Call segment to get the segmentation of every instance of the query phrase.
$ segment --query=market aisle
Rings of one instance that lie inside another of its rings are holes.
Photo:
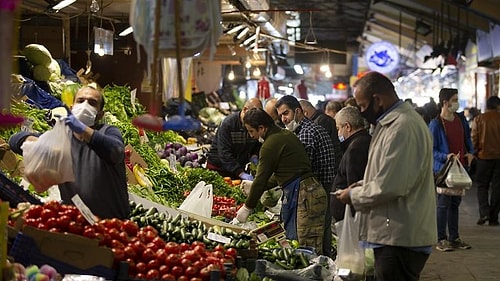
[[[422,273],[420,281],[435,281],[439,280],[448,281],[485,281],[500,280],[500,226],[489,226],[486,224],[482,226],[477,225],[478,214],[476,194],[476,190],[474,187],[467,192],[460,206],[460,225],[459,232],[462,240],[472,245],[472,249],[468,250],[456,250],[452,252],[441,252],[434,249]]]

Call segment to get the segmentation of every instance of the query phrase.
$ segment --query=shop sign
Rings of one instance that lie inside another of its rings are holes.
[[[394,45],[388,42],[384,41],[380,41],[373,44],[368,48],[364,55],[365,59],[367,65],[370,70],[375,71],[382,73],[389,73],[394,70],[398,66],[400,57],[398,51]]]

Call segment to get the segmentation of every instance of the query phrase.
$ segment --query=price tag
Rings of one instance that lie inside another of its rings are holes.
[[[339,268],[338,271],[338,276],[341,276],[346,277],[350,275],[350,271],[349,269]]]
[[[135,105],[136,101],[136,97],[137,89],[133,89],[133,91],[132,89],[130,93],[131,95],[131,103],[134,111],[136,110],[136,106]]]
[[[215,241],[220,243],[227,244],[231,242],[231,238],[226,237],[222,235],[211,232],[209,232],[207,236],[208,239],[211,240]]]
[[[85,219],[92,225],[96,223],[96,217],[91,211],[85,204],[82,200],[78,194],[75,194],[71,199],[72,201],[80,212],[81,212]]]
[[[264,233],[259,233],[261,234],[257,234],[257,237],[260,242],[264,242],[268,240],[267,234],[266,236]]]

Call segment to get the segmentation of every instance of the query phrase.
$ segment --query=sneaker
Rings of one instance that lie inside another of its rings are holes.
[[[455,249],[470,249],[471,247],[472,246],[468,244],[463,241],[459,238],[456,239],[456,240],[449,243],[450,246]]]
[[[444,239],[438,242],[436,246],[436,250],[438,250],[444,252],[448,251],[452,251],[454,250],[452,246],[451,247],[450,242]]]

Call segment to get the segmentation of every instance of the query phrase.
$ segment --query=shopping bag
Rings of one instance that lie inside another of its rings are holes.
[[[348,269],[353,274],[360,275],[364,274],[365,260],[365,250],[359,246],[359,212],[354,218],[351,213],[351,207],[347,204],[338,243],[336,264],[338,269]]]
[[[212,213],[213,199],[213,186],[210,184],[206,185],[205,181],[200,181],[193,189],[183,202],[178,209],[199,215],[205,217],[210,218]]]
[[[56,119],[54,127],[40,136],[37,141],[25,141],[21,148],[23,151],[23,158],[25,166],[24,173],[25,178],[32,184],[36,192],[43,192],[47,190],[52,186],[66,182],[74,181],[73,166],[71,151],[71,143],[72,133],[69,128],[60,119]]]
[[[469,189],[472,185],[472,181],[468,173],[461,163],[458,157],[451,157],[453,160],[450,168],[446,176],[445,183],[448,188],[457,189]]]
[[[437,187],[447,187],[446,183],[445,182],[446,177],[453,163],[453,157],[448,157],[445,163],[435,176],[435,183]]]

